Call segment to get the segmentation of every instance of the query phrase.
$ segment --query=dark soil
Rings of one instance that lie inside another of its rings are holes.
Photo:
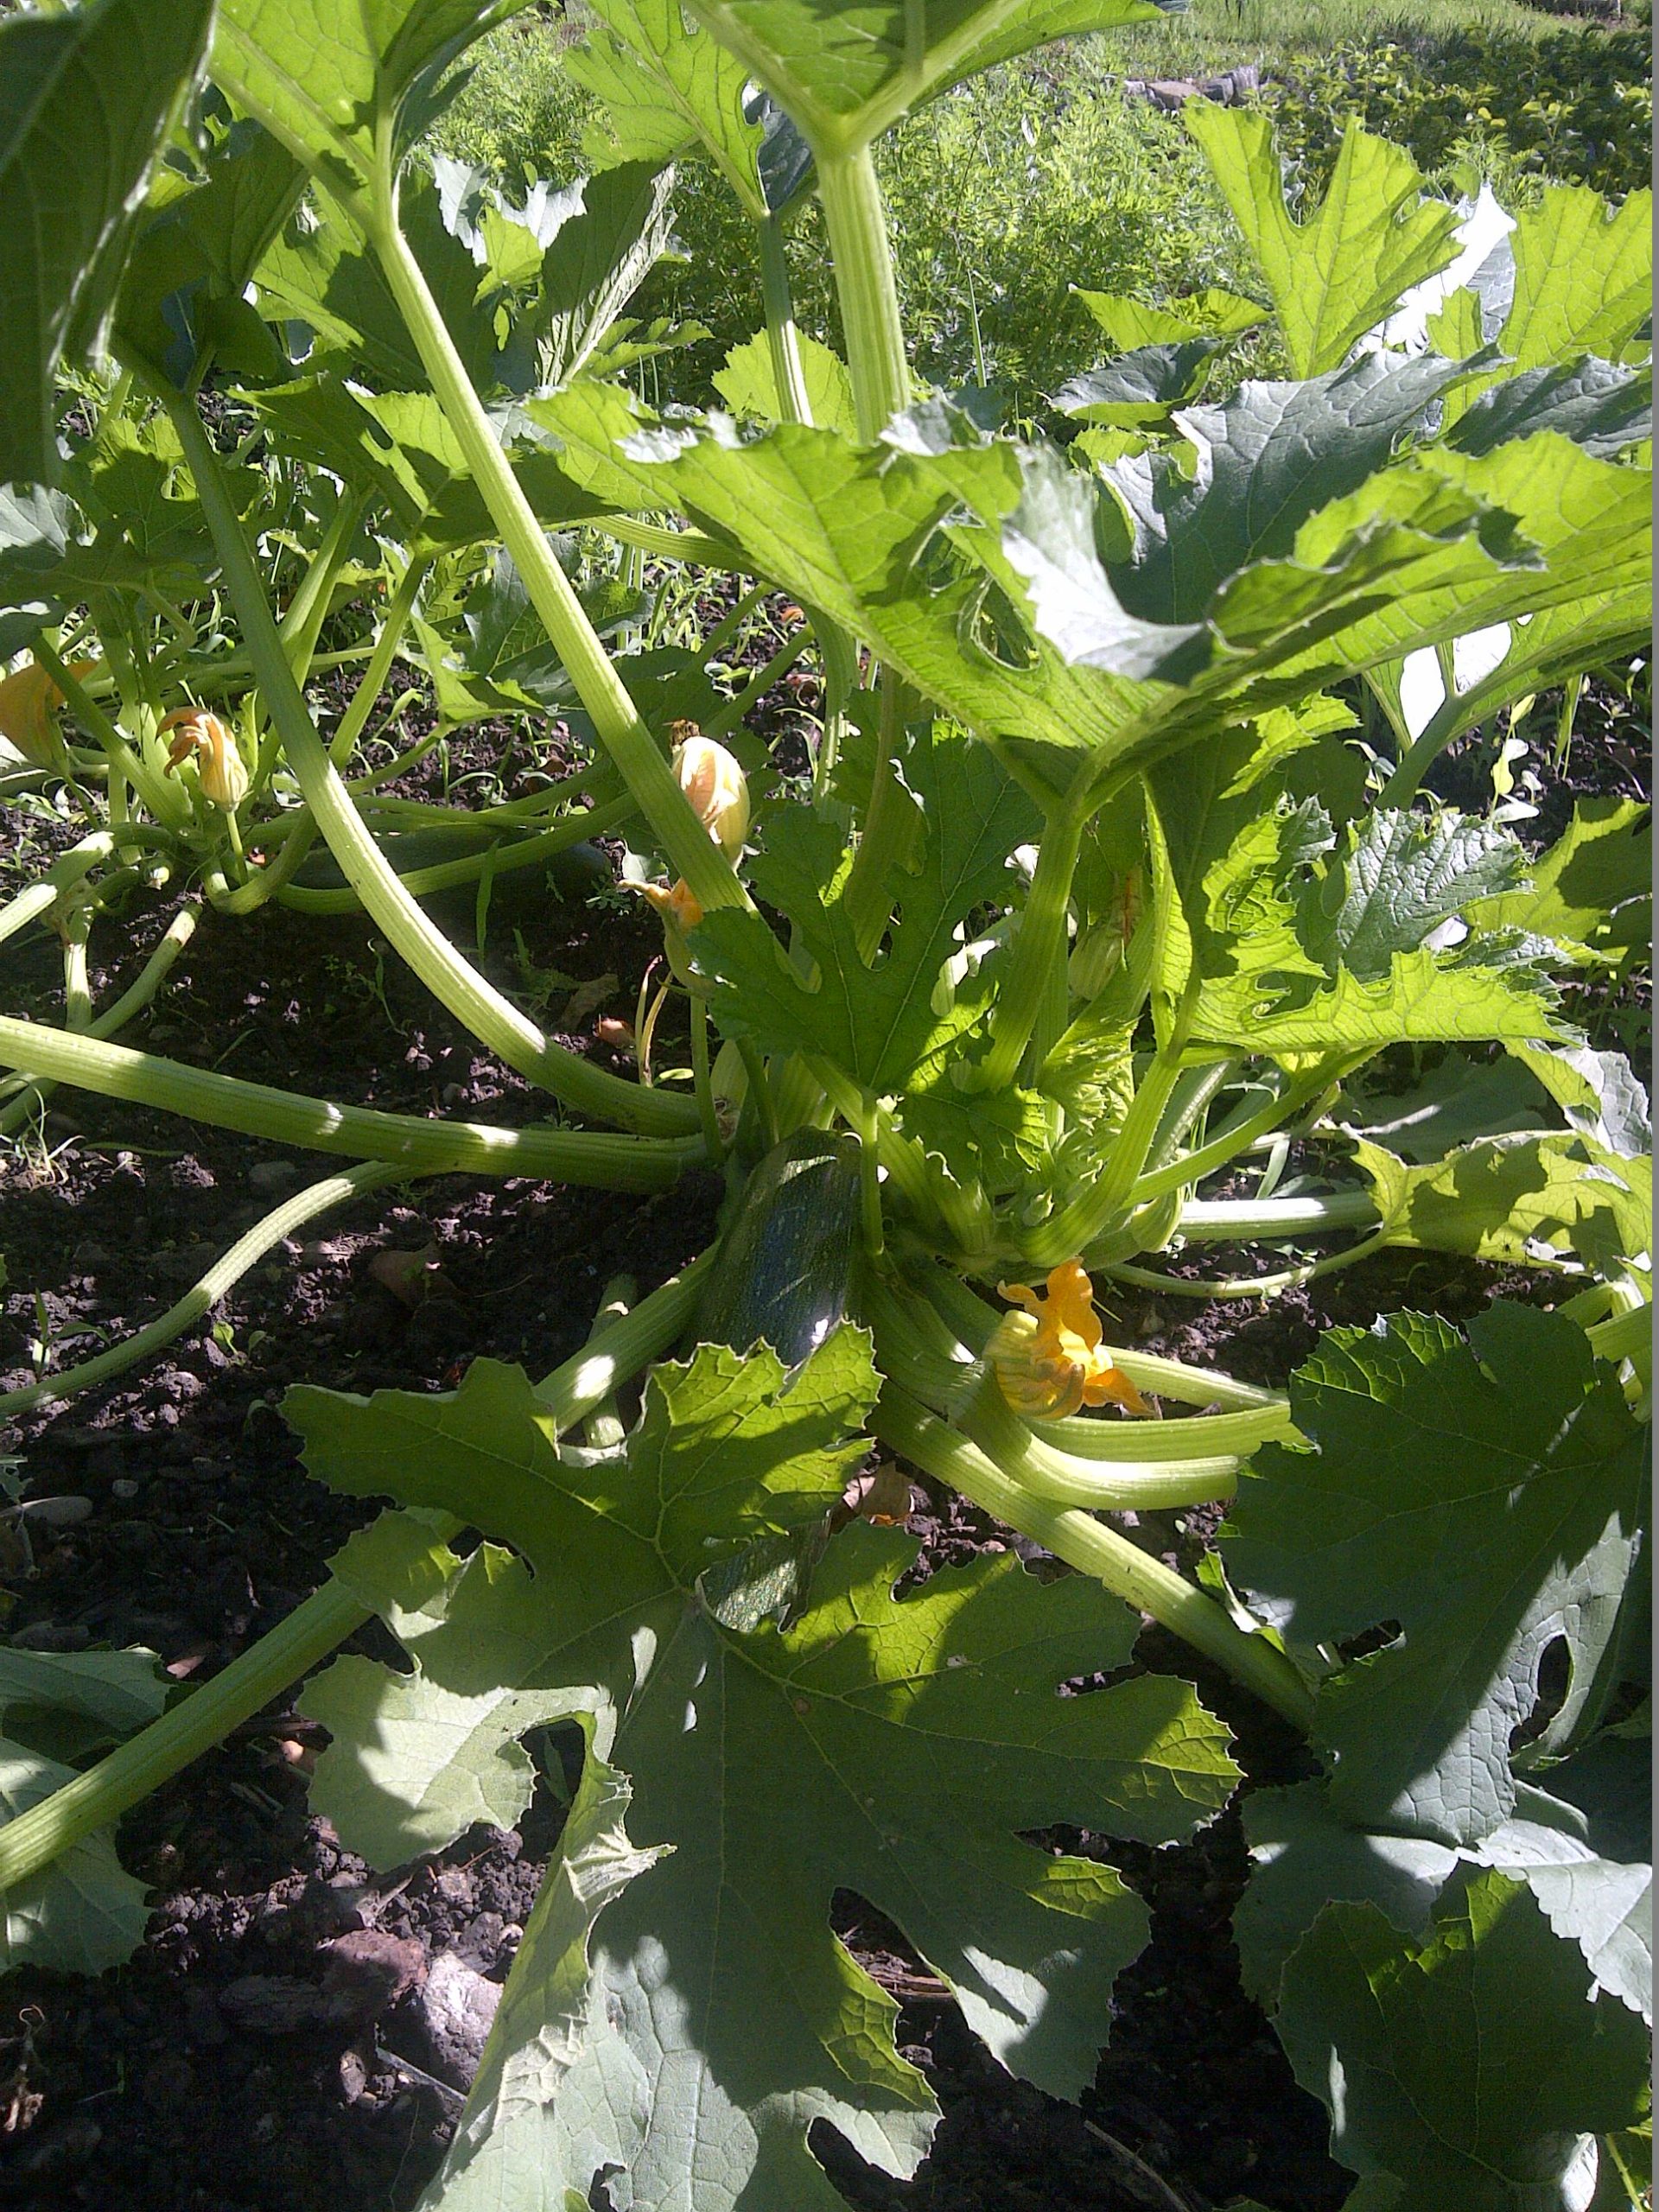
[[[149,1936],[130,1963],[90,1980],[20,1970],[0,2001],[0,2203],[55,2212],[409,2212],[442,2153],[465,2079],[423,2024],[419,1981],[444,1952],[504,1979],[559,1825],[556,1795],[543,1789],[518,1834],[476,1830],[442,1857],[376,1877],[308,1812],[304,1774],[321,1739],[287,1699],[162,1790],[123,1824],[122,1857],[154,1891]],[[578,1347],[608,1279],[626,1272],[644,1293],[709,1241],[719,1189],[709,1177],[646,1201],[514,1179],[482,1187],[449,1177],[344,1206],[244,1279],[214,1317],[151,1363],[16,1427],[27,1495],[85,1501],[10,1544],[0,1613],[11,1642],[54,1651],[143,1643],[182,1681],[211,1675],[319,1585],[329,1554],[368,1515],[308,1481],[277,1407],[288,1383],[441,1389],[482,1353],[544,1371]],[[1264,2017],[1243,1994],[1229,1929],[1246,1860],[1236,1805],[1190,1846],[1156,1852],[1070,1832],[1045,1840],[1109,1859],[1149,1901],[1153,1941],[1118,1984],[1109,2048],[1080,2107],[1064,2106],[1003,2074],[898,1933],[853,1896],[838,1901],[837,1926],[856,1957],[900,1999],[899,2044],[931,2082],[945,2113],[931,2158],[909,2186],[867,2169],[826,2129],[814,2143],[849,2202],[874,2212],[1203,2212],[1245,2194],[1281,2212],[1337,2212],[1351,2179],[1326,2157],[1324,2108],[1296,2086]],[[58,1095],[33,1145],[3,1166],[5,1287],[0,1291],[0,1389],[29,1381],[35,1356],[63,1368],[152,1319],[270,1205],[321,1172],[313,1159],[97,1098]],[[360,925],[206,921],[159,1007],[126,1040],[248,1077],[392,1109],[515,1123],[540,1110],[534,1093],[471,1044]],[[1412,1304],[1462,1319],[1493,1294],[1493,1273],[1402,1253],[1258,1307],[1186,1307],[1135,1291],[1116,1311],[1122,1338],[1279,1383],[1326,1327]],[[614,976],[565,1040],[620,1069],[598,1024],[631,1014],[656,926],[613,905],[566,906],[522,899],[486,960],[551,1024],[582,984]],[[1293,1732],[1184,1647],[1150,1630],[1138,1658],[1188,1678],[1234,1730],[1250,1788],[1311,1770]],[[928,1495],[912,1518],[928,1568],[990,1548],[1033,1548],[958,1500]],[[168,918],[160,901],[93,938],[98,996],[120,988]],[[8,965],[13,995],[54,1020],[54,951],[41,939]],[[413,1302],[383,1287],[371,1263],[385,1250],[421,1255]],[[1144,1530],[1153,1548],[1190,1561],[1205,1530],[1200,1519]],[[32,871],[50,836],[19,820],[10,857]]]

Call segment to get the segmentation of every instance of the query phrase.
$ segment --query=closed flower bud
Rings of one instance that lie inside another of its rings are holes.
[[[248,792],[250,777],[231,731],[219,716],[200,709],[180,709],[167,715],[159,726],[158,734],[175,731],[168,758],[168,769],[175,769],[194,754],[196,761],[200,787],[206,798],[227,812],[234,810]]]
[[[740,855],[750,821],[750,804],[746,779],[735,757],[717,741],[703,737],[692,724],[677,722],[671,726],[671,734],[684,734],[673,752],[673,764],[680,786],[710,835],[733,861]]]

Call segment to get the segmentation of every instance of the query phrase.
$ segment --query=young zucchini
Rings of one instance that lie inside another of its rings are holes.
[[[790,1370],[808,1358],[845,1317],[861,1221],[859,1156],[855,1139],[818,1130],[800,1128],[781,1142],[753,1170],[739,1197],[705,1295],[697,1332],[700,1339],[747,1351],[762,1338],[770,1344]]]

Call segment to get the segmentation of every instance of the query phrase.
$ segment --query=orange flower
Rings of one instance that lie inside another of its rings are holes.
[[[639,886],[645,896],[664,918],[665,928],[683,937],[703,919],[703,909],[683,877],[671,887],[654,884]]]
[[[32,658],[0,682],[0,733],[27,761],[37,766],[52,766],[62,755],[62,741],[55,715],[63,703],[63,694],[45,667]]]
[[[1079,1262],[1074,1259],[1052,1269],[1042,1294],[1023,1285],[999,1284],[999,1294],[1027,1310],[1005,1315],[990,1339],[987,1352],[1007,1403],[1026,1418],[1057,1418],[1075,1414],[1083,1406],[1115,1402],[1134,1414],[1149,1414],[1152,1409],[1103,1345],[1101,1324],[1094,1307],[1091,1281]]]
[[[168,751],[168,768],[174,771],[193,755],[196,756],[200,791],[208,800],[228,812],[233,810],[248,791],[250,778],[230,729],[216,715],[197,708],[186,708],[171,711],[160,721],[157,734],[178,731]]]

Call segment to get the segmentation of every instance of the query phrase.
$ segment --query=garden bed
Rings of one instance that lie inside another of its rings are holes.
[[[322,1738],[289,1696],[136,1810],[122,1827],[123,1859],[155,1892],[148,1940],[129,1965],[88,1981],[24,1970],[9,1981],[1,2023],[0,2201],[42,2212],[406,2212],[438,2164],[467,2077],[423,1987],[444,1954],[491,1980],[505,1977],[563,1813],[546,1782],[518,1832],[475,1829],[442,1854],[377,1877],[308,1811],[305,1774]],[[30,1512],[8,1523],[6,1635],[35,1650],[147,1645],[178,1681],[200,1681],[272,1626],[321,1580],[329,1554],[372,1514],[308,1481],[277,1407],[289,1384],[439,1391],[482,1354],[543,1372],[578,1348],[607,1282],[624,1273],[647,1292],[709,1243],[720,1186],[703,1174],[652,1199],[451,1177],[349,1204],[272,1254],[202,1325],[149,1365],[18,1426]],[[1325,2120],[1240,1984],[1230,1923],[1248,1871],[1237,1802],[1189,1845],[1154,1851],[1065,1831],[1052,1843],[1116,1865],[1152,1906],[1152,1944],[1119,1980],[1109,2049],[1080,2107],[1065,2106],[1007,2075],[970,2036],[944,1989],[862,1899],[842,1896],[836,1923],[854,1955],[904,2006],[896,2038],[944,2107],[935,2150],[915,2183],[892,2183],[821,2128],[814,2144],[851,2203],[882,2212],[1027,2212],[1060,2203],[1081,2212],[1200,2212],[1247,2192],[1281,2212],[1336,2212],[1350,2180],[1325,2154]],[[257,1218],[317,1172],[305,1156],[98,1098],[59,1093],[35,1141],[3,1166],[8,1265],[0,1387],[28,1381],[31,1339],[62,1367],[144,1324]],[[537,1113],[537,1095],[476,1048],[358,923],[275,917],[252,925],[207,920],[140,1038],[175,1058],[397,1110],[518,1123]],[[1278,1385],[1328,1327],[1413,1306],[1463,1322],[1496,1294],[1532,1295],[1528,1279],[1432,1255],[1392,1252],[1264,1305],[1186,1306],[1135,1289],[1106,1300],[1109,1334],[1126,1344]],[[620,1068],[597,1027],[630,1008],[657,932],[631,910],[518,901],[511,949],[485,952],[503,982],[554,970],[589,1001],[569,1044]],[[1138,1656],[1191,1681],[1234,1732],[1249,1791],[1314,1770],[1296,1734],[1221,1672],[1155,1628]],[[1581,710],[1595,733],[1538,791],[1540,833],[1556,835],[1574,797],[1630,791],[1640,734],[1614,696],[1595,691]],[[912,1490],[924,1572],[1011,1544],[1041,1564],[1036,1547],[919,1479]],[[1190,1568],[1214,1514],[1139,1532]],[[143,912],[98,995],[118,988],[168,918]],[[787,766],[796,693],[779,691],[753,717]],[[1473,744],[1439,772],[1472,802],[1485,772]],[[351,1648],[391,1656],[377,1624]],[[53,1018],[43,958],[35,1013]],[[582,986],[615,976],[602,1000]]]

